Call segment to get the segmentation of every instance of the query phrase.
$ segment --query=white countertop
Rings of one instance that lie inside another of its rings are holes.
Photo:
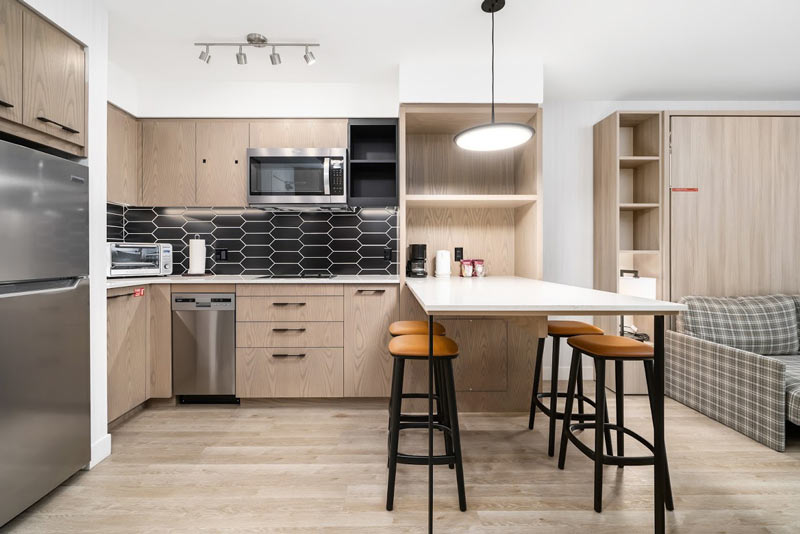
[[[262,278],[257,275],[223,275],[189,276],[176,275],[170,276],[133,277],[129,278],[108,278],[106,285],[107,289],[154,284],[399,284],[399,277],[395,275],[338,275],[332,278]]]
[[[685,305],[669,302],[636,297],[519,277],[488,276],[484,278],[463,278],[459,277],[441,278],[408,278],[405,282],[426,313],[431,314],[451,312],[481,314],[568,315],[674,315],[687,309]]]

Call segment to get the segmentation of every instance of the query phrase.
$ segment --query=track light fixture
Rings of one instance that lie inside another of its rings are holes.
[[[256,33],[249,33],[246,38],[246,42],[204,42],[194,43],[195,46],[203,47],[198,58],[205,63],[210,63],[210,47],[215,46],[229,46],[238,47],[238,53],[235,53],[237,64],[242,65],[247,65],[247,56],[243,49],[245,47],[264,48],[270,46],[272,51],[269,55],[271,65],[280,65],[282,61],[280,53],[278,53],[277,48],[286,47],[303,47],[305,51],[303,58],[308,66],[316,63],[316,58],[310,47],[319,47],[320,43],[302,42],[295,43],[291,42],[271,42],[263,35]]]
[[[272,64],[273,65],[277,65],[281,64],[281,59],[280,54],[276,52],[275,47],[274,45],[272,48],[272,52],[270,55],[270,60]]]
[[[304,59],[307,64],[311,65],[315,63],[316,59],[312,51],[310,51],[308,46],[306,46],[305,49]]]

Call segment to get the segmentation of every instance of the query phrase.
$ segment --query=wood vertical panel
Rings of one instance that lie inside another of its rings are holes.
[[[698,192],[673,192],[671,196],[671,299],[676,300],[685,295],[754,295],[776,293],[796,293],[800,283],[800,211],[796,208],[800,193],[800,153],[797,149],[800,138],[800,117],[716,116],[672,116],[672,143],[671,178],[673,188],[698,187]]]
[[[23,120],[22,112],[23,106],[23,9],[16,0],[0,0],[0,100],[13,107],[0,106],[0,117],[19,123]]]
[[[246,153],[249,142],[249,124],[242,121],[224,121],[210,120],[197,122],[196,131],[196,204],[200,206],[221,206],[242,207],[247,205],[247,160]]]
[[[145,297],[134,297],[132,293],[107,298],[107,332],[108,362],[107,366],[108,394],[108,421],[112,421],[146,400],[147,305]]]
[[[595,125],[593,130],[594,174],[593,198],[594,202],[594,289],[617,292],[618,279],[619,219],[618,200],[619,196],[618,185],[618,141],[619,119],[618,114],[614,113]],[[612,317],[595,317],[595,323],[607,332],[615,332],[616,319]]]
[[[265,119],[249,122],[249,146],[256,148],[341,148],[347,147],[347,119]]]
[[[130,205],[139,205],[141,189],[140,150],[140,136],[139,121],[115,106],[108,104],[107,109],[108,142],[107,147],[107,198],[109,202]]]
[[[142,124],[142,156],[143,160],[142,179],[142,204],[149,206],[195,206],[195,120],[144,120]]]
[[[25,10],[23,28],[24,50],[23,73],[23,123],[27,126],[65,140],[84,147],[86,128],[85,97],[86,78],[85,73],[85,55],[82,46],[73,40],[60,30],[31,11]],[[39,120],[40,116],[77,131],[71,132],[57,125]]]
[[[146,289],[148,296],[148,326],[147,337],[148,347],[146,393],[146,398],[168,398],[172,396],[172,339],[171,316],[171,294],[169,285],[151,284]]]
[[[398,287],[394,285],[376,285],[362,286],[346,285],[344,302],[345,312],[344,365],[344,397],[389,397],[392,369],[392,358],[387,350],[391,337],[388,330],[391,323],[398,320]]]

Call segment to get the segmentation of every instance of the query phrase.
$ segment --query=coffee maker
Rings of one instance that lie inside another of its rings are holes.
[[[406,275],[409,277],[427,277],[426,266],[426,244],[413,244],[409,245]]]

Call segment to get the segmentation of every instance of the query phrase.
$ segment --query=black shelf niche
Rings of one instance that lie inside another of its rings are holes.
[[[349,184],[348,199],[351,206],[366,207],[378,207],[395,206],[399,205],[398,192],[398,167],[397,163],[398,143],[398,123],[396,118],[377,118],[375,119],[350,119],[348,130],[349,174]]]

